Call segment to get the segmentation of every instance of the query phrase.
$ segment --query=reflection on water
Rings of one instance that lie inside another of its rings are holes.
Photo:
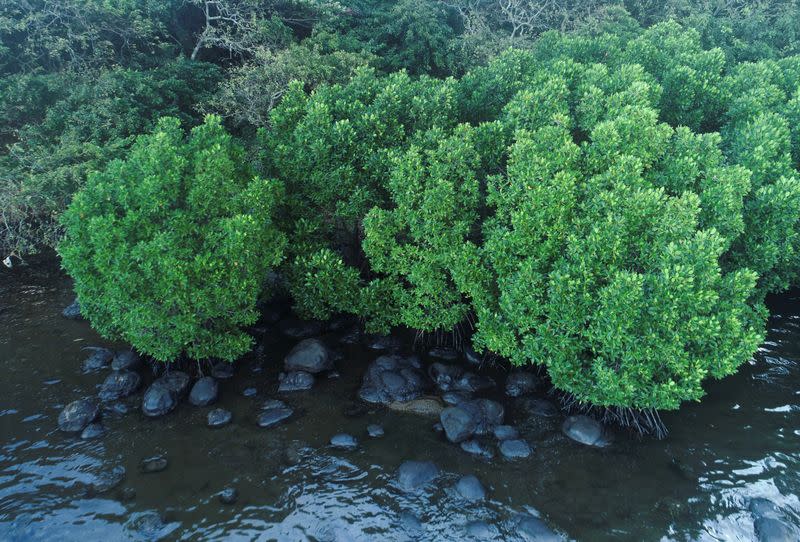
[[[266,371],[241,370],[234,378],[221,383],[221,405],[233,412],[234,424],[215,431],[204,426],[207,409],[185,405],[161,420],[143,419],[133,398],[130,414],[103,414],[108,433],[101,440],[83,441],[56,431],[58,411],[69,401],[94,394],[106,373],[82,374],[83,347],[104,343],[84,323],[61,319],[59,310],[72,300],[68,280],[46,267],[0,274],[0,540],[220,540],[465,540],[468,522],[486,521],[486,539],[525,539],[515,528],[518,514],[539,515],[558,530],[578,540],[753,540],[755,536],[750,504],[756,496],[772,500],[786,520],[800,526],[799,421],[800,395],[800,302],[790,295],[774,302],[769,336],[752,362],[735,376],[709,385],[706,399],[663,417],[672,432],[664,442],[618,433],[612,447],[600,450],[579,446],[560,435],[559,420],[527,418],[508,404],[508,418],[536,448],[530,459],[516,462],[478,460],[447,443],[431,429],[432,419],[374,409],[360,416],[347,415],[364,369],[375,354],[349,347],[338,365],[340,379],[319,379],[313,391],[286,398],[299,414],[289,424],[260,430],[254,422],[261,402],[275,393],[278,364],[292,344],[279,339],[266,344]],[[416,493],[405,493],[393,482],[397,468],[406,459],[433,460],[443,472],[433,485]],[[488,489],[489,499],[479,504],[465,502],[452,489],[459,476],[474,473]],[[333,451],[326,443],[337,432],[349,432],[359,439],[359,448],[353,452]],[[163,452],[171,462],[164,472],[144,474],[138,468],[141,458]],[[217,494],[229,485],[239,489],[238,503],[222,505]],[[369,423],[382,423],[387,434],[371,440],[365,432]],[[245,398],[241,392],[252,385],[259,389],[256,398]]]

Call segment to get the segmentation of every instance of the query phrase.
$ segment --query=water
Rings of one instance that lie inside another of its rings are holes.
[[[800,527],[800,384],[800,297],[791,294],[773,302],[769,336],[753,361],[733,377],[709,385],[706,399],[663,417],[671,431],[667,440],[655,441],[617,432],[613,446],[602,451],[573,443],[559,433],[560,420],[526,419],[507,404],[508,418],[536,448],[532,458],[516,462],[475,460],[431,430],[434,419],[376,409],[352,418],[344,415],[353,402],[365,365],[377,355],[354,347],[346,349],[338,380],[319,379],[313,392],[290,395],[287,400],[299,413],[290,423],[271,429],[258,429],[254,419],[263,400],[276,394],[277,369],[291,342],[280,340],[266,343],[266,371],[254,374],[244,365],[235,378],[221,382],[221,406],[233,411],[234,423],[215,431],[204,426],[207,409],[184,404],[162,420],[145,419],[136,408],[127,415],[103,416],[108,432],[101,440],[84,441],[56,430],[57,413],[69,401],[94,394],[107,373],[82,374],[84,346],[107,345],[84,323],[62,319],[59,311],[71,301],[70,282],[49,265],[0,274],[0,540],[220,540],[465,540],[464,523],[483,519],[496,530],[498,540],[515,540],[514,517],[521,513],[540,515],[550,526],[576,540],[755,540],[749,500],[766,496],[778,506],[788,522]],[[406,459],[433,460],[443,474],[428,490],[407,495],[394,484],[396,469]],[[475,474],[489,490],[489,500],[478,504],[464,502],[451,489],[462,474]],[[361,444],[355,452],[333,451],[327,444],[332,434],[344,431],[355,435]],[[163,452],[171,463],[163,473],[140,474],[138,467],[141,458]],[[90,487],[118,466],[126,470],[125,480],[117,487],[101,494]],[[240,496],[235,505],[222,505],[216,495],[227,486],[236,486]],[[369,423],[383,424],[385,437],[371,440],[365,433]],[[240,392],[251,385],[259,389],[256,398],[245,398]],[[124,498],[124,492],[135,491],[135,499]]]

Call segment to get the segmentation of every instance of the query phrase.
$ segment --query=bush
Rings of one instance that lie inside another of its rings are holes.
[[[82,312],[103,336],[127,341],[138,350],[162,361],[173,361],[183,353],[194,359],[219,358],[231,361],[248,350],[251,338],[240,329],[258,319],[255,305],[270,268],[280,263],[285,240],[272,225],[272,211],[281,198],[282,184],[253,177],[243,158],[243,151],[222,128],[218,117],[209,116],[185,138],[177,118],[162,119],[152,134],[139,137],[125,160],[115,160],[103,171],[90,175],[86,186],[76,194],[63,219],[67,234],[59,248],[64,268],[73,277]]]

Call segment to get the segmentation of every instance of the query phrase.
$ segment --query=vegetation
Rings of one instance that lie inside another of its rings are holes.
[[[250,344],[241,327],[251,323],[270,268],[284,278],[298,313],[312,318],[354,313],[374,332],[402,326],[426,332],[449,332],[515,364],[539,364],[570,401],[624,413],[671,409],[702,396],[704,380],[731,374],[755,351],[765,332],[765,296],[800,284],[800,7],[786,0],[763,2],[457,0],[331,1],[202,0],[155,2],[50,2],[0,3],[0,249],[18,258],[45,246],[57,246],[87,314],[100,333],[125,339],[158,359],[238,357]]]

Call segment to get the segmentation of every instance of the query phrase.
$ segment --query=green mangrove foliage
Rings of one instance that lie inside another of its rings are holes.
[[[210,116],[186,138],[177,119],[163,118],[151,135],[138,137],[126,159],[113,161],[104,171],[90,175],[86,187],[77,194],[63,218],[67,234],[59,248],[64,268],[73,277],[82,312],[102,335],[127,341],[138,350],[162,361],[172,361],[184,353],[193,359],[216,358],[232,360],[249,350],[251,338],[239,328],[254,323],[258,316],[255,305],[269,270],[281,261],[286,238],[272,226],[272,212],[283,194],[280,182],[255,178],[243,159],[243,151],[223,129],[218,118]]]

